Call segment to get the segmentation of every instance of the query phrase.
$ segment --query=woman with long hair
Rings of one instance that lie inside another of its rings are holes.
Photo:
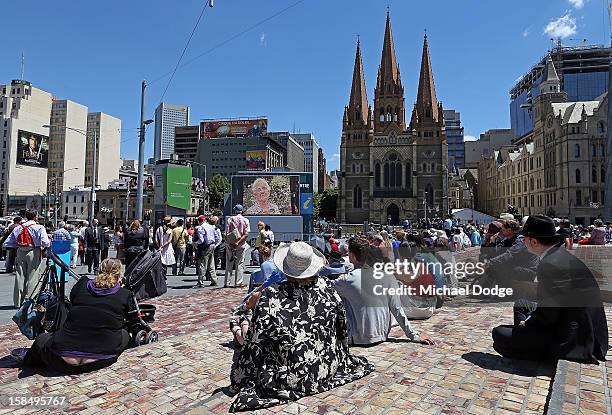
[[[129,227],[124,230],[123,235],[123,248],[124,252],[126,269],[139,254],[148,247],[149,238],[147,230],[142,226],[138,220],[134,220]]]

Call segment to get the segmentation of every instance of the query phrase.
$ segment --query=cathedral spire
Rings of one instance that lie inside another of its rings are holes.
[[[389,11],[387,11],[387,15],[386,24],[381,62],[378,75],[379,87],[383,84],[397,84],[401,83],[400,77],[400,73],[396,57]]]
[[[436,94],[435,87],[429,54],[427,34],[425,32],[423,48],[421,67],[418,90],[416,105],[416,111],[420,122],[438,122],[439,114],[439,107]]]
[[[348,110],[349,114],[349,119],[355,122],[360,122],[364,124],[368,123],[368,114],[369,108],[362,59],[359,39],[358,39],[355,59],[353,76],[351,92]]]

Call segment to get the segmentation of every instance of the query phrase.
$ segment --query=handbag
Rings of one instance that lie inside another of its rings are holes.
[[[37,283],[33,291],[33,295],[29,298],[25,300],[19,309],[12,318],[18,327],[22,334],[31,340],[34,340],[43,330],[42,322],[45,315],[45,307],[38,303],[38,298],[34,299],[34,297],[38,291],[38,288],[42,281],[47,279],[48,274],[44,273]]]

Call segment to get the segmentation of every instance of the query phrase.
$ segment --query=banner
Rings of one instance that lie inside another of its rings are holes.
[[[301,214],[312,215],[313,213],[314,201],[312,193],[303,193],[300,195],[301,207]]]
[[[257,137],[267,134],[268,120],[264,118],[259,119],[226,120],[201,121],[201,134],[206,138],[237,137]]]
[[[165,169],[166,197],[166,201],[167,205],[175,208],[189,210],[191,207],[191,195],[192,173],[191,167],[177,166],[169,166]]]
[[[246,151],[246,170],[265,170],[266,166],[267,150],[253,150],[251,151]]]
[[[46,136],[22,130],[18,130],[17,151],[16,164],[33,167],[46,168],[48,167],[48,136]]]

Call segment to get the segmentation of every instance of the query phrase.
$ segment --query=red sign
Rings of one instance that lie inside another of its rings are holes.
[[[264,118],[259,119],[225,120],[201,121],[201,133],[203,138],[242,137],[258,137],[267,133],[268,120]]]

